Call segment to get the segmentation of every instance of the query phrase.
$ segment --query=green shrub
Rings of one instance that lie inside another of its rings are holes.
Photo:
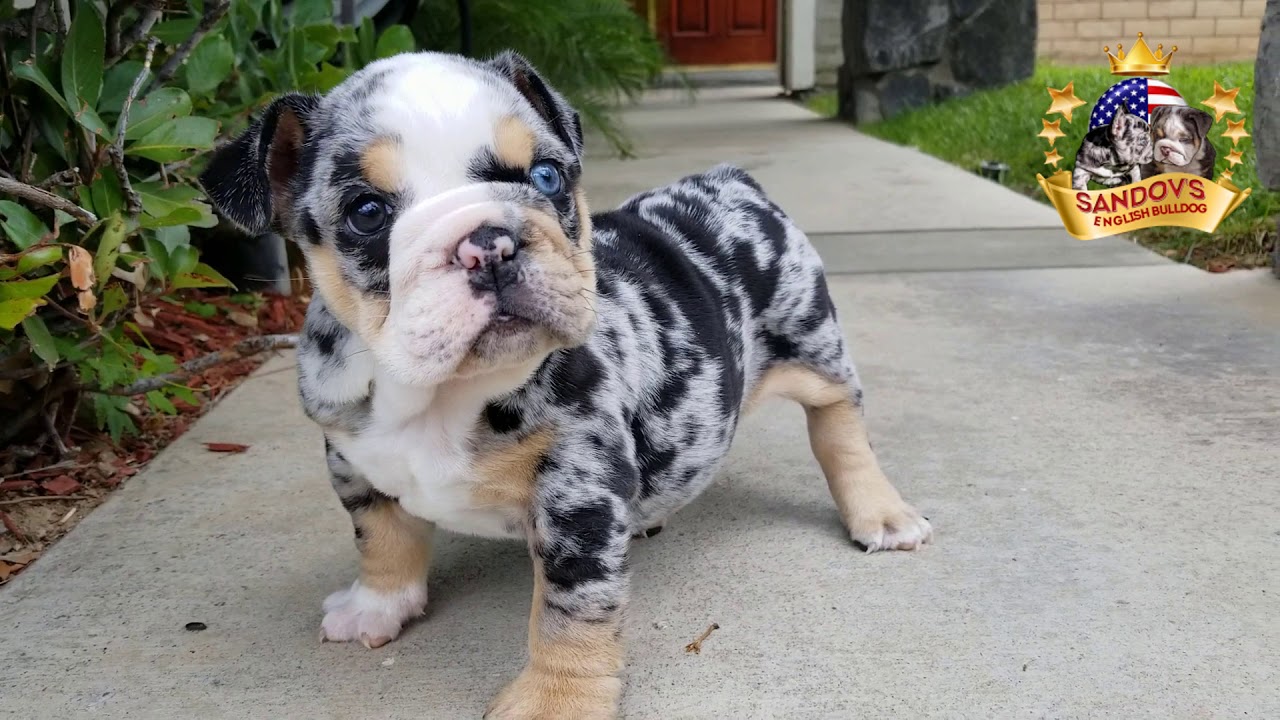
[[[18,438],[44,411],[63,405],[92,409],[90,421],[117,437],[134,430],[131,396],[140,393],[153,411],[174,412],[173,398],[196,403],[192,390],[177,383],[139,383],[178,370],[176,359],[148,348],[143,327],[152,321],[139,307],[149,298],[181,294],[185,289],[229,286],[217,272],[200,262],[191,233],[219,223],[194,180],[203,155],[228,126],[242,124],[268,97],[287,89],[326,91],[355,68],[378,57],[413,49],[409,28],[397,25],[376,36],[371,21],[356,29],[333,24],[330,0],[302,0],[287,21],[278,0],[190,0],[189,4],[118,0],[102,10],[91,0],[73,0],[68,18],[60,17],[58,2],[38,2],[34,9],[15,13],[11,2],[1,7],[3,97],[0,102],[0,406],[8,417],[0,426],[0,444]]]

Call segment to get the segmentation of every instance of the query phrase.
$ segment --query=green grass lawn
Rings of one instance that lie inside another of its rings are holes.
[[[1040,64],[1032,79],[1001,88],[977,93],[913,111],[882,122],[860,126],[859,130],[895,143],[910,146],[972,171],[984,160],[1002,161],[1010,167],[1005,184],[1044,202],[1048,202],[1036,181],[1037,172],[1048,176],[1055,170],[1044,163],[1044,153],[1050,146],[1038,136],[1050,99],[1045,87],[1061,88],[1074,80],[1076,95],[1088,104],[1075,109],[1071,122],[1060,123],[1067,136],[1056,141],[1058,152],[1067,160],[1058,167],[1068,169],[1087,127],[1094,100],[1121,78],[1112,76],[1105,65],[1075,66]],[[1191,230],[1157,228],[1134,233],[1139,242],[1170,257],[1213,269],[1265,265],[1275,236],[1275,216],[1280,210],[1280,194],[1263,189],[1257,178],[1255,153],[1251,138],[1241,141],[1244,163],[1236,166],[1232,182],[1240,188],[1253,187],[1253,195],[1211,234]],[[1176,63],[1170,75],[1161,79],[1178,89],[1191,106],[1212,95],[1215,79],[1226,88],[1240,87],[1236,105],[1248,116],[1253,105],[1253,63],[1247,62],[1178,67]],[[1209,133],[1218,151],[1218,172],[1226,168],[1225,157],[1232,143],[1220,138],[1228,116]],[[835,93],[821,93],[808,100],[811,109],[828,116],[836,115]],[[1252,130],[1252,116],[1245,128]]]

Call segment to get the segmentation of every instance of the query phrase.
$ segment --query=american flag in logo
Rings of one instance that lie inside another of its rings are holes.
[[[1143,78],[1132,78],[1115,84],[1100,97],[1090,116],[1089,130],[1110,124],[1117,109],[1121,104],[1126,105],[1128,112],[1149,122],[1151,109],[1163,105],[1176,105],[1187,106],[1186,102],[1173,87],[1160,81]]]

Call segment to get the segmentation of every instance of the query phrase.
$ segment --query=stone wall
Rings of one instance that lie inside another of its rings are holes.
[[[1040,20],[1038,56],[1065,62],[1098,62],[1103,57],[1101,47],[1120,43],[1129,48],[1138,31],[1143,32],[1153,46],[1159,42],[1167,48],[1178,45],[1178,63],[1252,60],[1257,53],[1265,0],[1038,0]]]
[[[839,68],[843,61],[843,55],[841,25],[842,0],[816,0],[815,53],[815,80],[818,87],[834,87],[837,82]]]
[[[1034,72],[1037,0],[844,0],[842,21],[844,58],[839,78],[839,114],[856,122],[873,122],[934,101],[977,89],[998,86],[1029,77]]]

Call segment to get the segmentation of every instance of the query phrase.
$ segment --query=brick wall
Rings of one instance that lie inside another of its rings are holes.
[[[1069,0],[1038,0],[1039,25],[1038,56],[1066,62],[1101,62],[1104,58],[1102,46],[1110,46],[1113,53],[1118,42],[1128,50],[1141,30],[1150,45],[1178,46],[1177,63],[1253,60],[1257,53],[1261,20],[1267,0]]]

